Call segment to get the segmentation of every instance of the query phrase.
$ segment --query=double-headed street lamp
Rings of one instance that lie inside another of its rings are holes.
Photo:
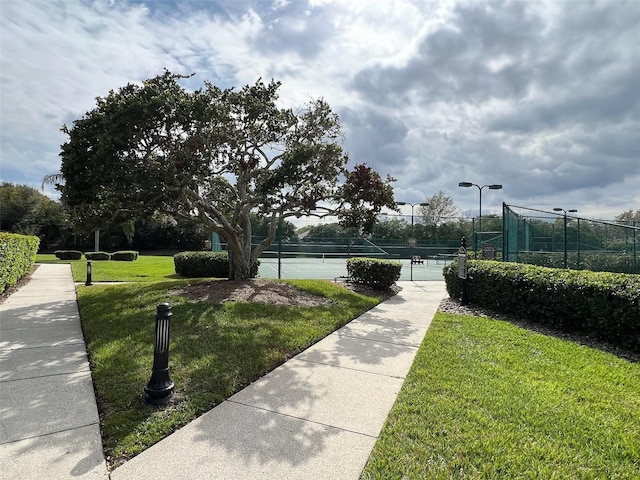
[[[491,190],[498,190],[504,187],[500,184],[490,184],[481,186],[477,184],[469,182],[459,182],[458,186],[461,187],[466,188],[474,186],[479,189],[479,224],[478,231],[482,233],[482,189],[486,187]],[[474,248],[477,252],[477,238],[474,238]],[[475,234],[474,237],[478,237]]]
[[[574,213],[578,211],[577,209],[572,209],[566,210],[562,208],[557,207],[552,209],[555,211],[562,211],[564,219],[564,226],[563,230],[564,234],[564,258],[563,263],[565,270],[567,267],[567,213]]]
[[[415,206],[425,206],[425,207],[429,205],[429,203],[425,202],[419,203],[415,203],[401,202],[397,202],[395,203],[399,206],[410,205],[411,207],[411,228],[413,234],[414,216],[414,210],[413,210]]]
[[[397,202],[396,201],[396,205],[400,206],[407,205],[411,205],[411,235],[414,235],[414,206],[427,206],[430,204],[426,202],[419,203]],[[411,250],[410,265],[410,280],[413,281],[413,251],[415,239],[412,239],[410,245]]]

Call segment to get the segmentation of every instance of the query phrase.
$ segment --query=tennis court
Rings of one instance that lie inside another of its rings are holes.
[[[346,260],[344,256],[339,257],[328,254],[300,255],[295,256],[281,255],[280,259],[275,256],[267,256],[260,258],[259,278],[300,279],[324,279],[333,280],[337,278],[347,276]],[[398,259],[402,264],[400,280],[427,281],[443,280],[443,270],[445,263],[449,263],[451,259],[443,258],[432,259],[423,259],[423,264],[412,264],[410,259]]]

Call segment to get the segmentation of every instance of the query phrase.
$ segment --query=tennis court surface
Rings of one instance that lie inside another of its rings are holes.
[[[347,276],[347,258],[338,258],[327,255],[284,257],[279,259],[275,257],[260,258],[259,277],[264,278],[299,279],[326,279],[331,280]],[[438,281],[443,280],[443,270],[445,263],[449,263],[450,259],[424,259],[422,264],[412,264],[409,259],[399,259],[402,264],[400,281]]]

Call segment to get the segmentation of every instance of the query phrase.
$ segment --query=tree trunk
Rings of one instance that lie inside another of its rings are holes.
[[[250,259],[239,255],[233,255],[231,249],[229,252],[229,280],[236,280],[245,281],[251,279],[250,272]]]
[[[251,278],[251,226],[248,212],[241,221],[243,228],[239,236],[236,232],[229,236],[228,243],[229,267],[229,280],[236,280],[245,281]]]

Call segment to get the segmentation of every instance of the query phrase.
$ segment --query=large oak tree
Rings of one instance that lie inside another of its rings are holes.
[[[316,100],[297,110],[280,107],[277,102],[280,82],[257,82],[239,89],[221,89],[209,83],[195,91],[188,91],[178,83],[185,77],[167,72],[139,84],[129,84],[98,99],[95,107],[62,131],[69,136],[61,149],[63,185],[59,186],[64,204],[73,211],[79,224],[88,230],[110,223],[123,223],[159,212],[177,216],[194,216],[222,237],[228,245],[231,279],[249,279],[251,265],[273,241],[279,221],[292,216],[314,215],[318,216],[337,215],[343,223],[368,233],[382,207],[395,208],[390,176],[383,179],[367,165],[356,165],[352,171],[347,171],[348,157],[340,145],[342,137],[339,119],[323,99]],[[251,213],[268,222],[268,235],[259,245],[252,245]]]

